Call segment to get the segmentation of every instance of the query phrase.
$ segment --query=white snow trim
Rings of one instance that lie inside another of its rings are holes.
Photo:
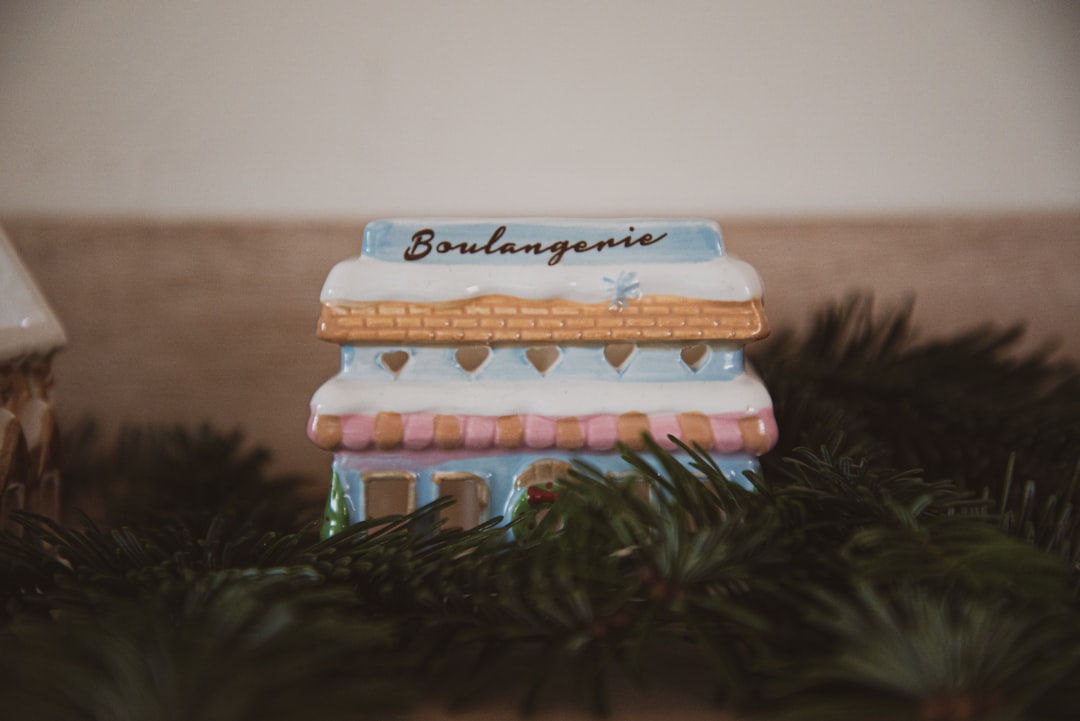
[[[615,381],[505,381],[449,383],[445,381],[403,383],[335,376],[319,388],[312,399],[312,411],[318,415],[372,414],[380,412],[496,415],[529,414],[564,417],[609,413],[638,412],[653,415],[699,412],[707,414],[738,413],[752,414],[773,406],[765,386],[753,375],[745,374],[733,380],[721,381],[627,383]]]
[[[552,267],[544,266],[469,265],[431,265],[395,263],[364,257],[352,258],[339,263],[330,271],[321,293],[321,301],[389,301],[434,302],[458,300],[496,294],[539,300],[556,298],[586,303],[611,302],[613,285],[604,278],[617,279],[621,273],[636,273],[642,295],[674,295],[704,300],[745,301],[762,296],[762,286],[757,272],[747,263],[729,255],[712,260],[695,263],[605,265]]]

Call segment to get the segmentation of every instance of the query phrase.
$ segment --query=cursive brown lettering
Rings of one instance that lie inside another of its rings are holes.
[[[419,260],[425,257],[431,252],[432,248],[431,243],[434,237],[434,231],[431,229],[423,229],[415,233],[412,237],[412,244],[404,251],[404,259],[407,261],[414,261]]]
[[[495,243],[502,238],[506,231],[506,226],[502,225],[497,228],[483,248],[483,252],[486,254],[494,254],[500,252],[500,251],[494,248]]]
[[[534,255],[550,254],[546,265],[555,266],[569,253],[601,252],[610,248],[628,248],[653,245],[668,236],[666,232],[656,236],[646,232],[634,239],[634,226],[629,227],[630,234],[619,239],[613,237],[593,242],[585,240],[559,240],[548,243],[534,242],[519,245],[511,241],[502,241],[508,228],[504,225],[497,228],[482,246],[478,243],[441,241],[435,243],[435,232],[429,228],[418,231],[412,236],[410,245],[404,252],[404,260],[415,261],[423,259],[434,250],[438,254],[457,253],[463,255],[479,254],[491,255],[515,254],[524,253]]]

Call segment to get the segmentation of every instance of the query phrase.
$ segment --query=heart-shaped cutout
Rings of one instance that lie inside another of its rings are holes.
[[[411,356],[407,351],[401,350],[383,353],[380,358],[382,365],[393,375],[397,377],[410,360]]]
[[[707,346],[702,344],[686,345],[682,350],[680,355],[683,362],[690,370],[696,373],[706,364],[709,358],[709,350]]]
[[[627,343],[606,344],[603,352],[605,360],[616,370],[621,372],[624,368],[636,350],[636,345]]]
[[[455,360],[459,367],[467,373],[474,373],[480,369],[487,361],[490,357],[492,352],[489,346],[465,346],[458,349],[455,353]]]
[[[525,354],[527,359],[540,374],[545,375],[557,362],[561,356],[561,352],[559,348],[555,346],[542,346],[528,349]]]

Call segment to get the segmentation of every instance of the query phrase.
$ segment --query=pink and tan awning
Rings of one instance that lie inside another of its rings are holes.
[[[606,414],[572,417],[553,417],[529,414],[495,416],[384,412],[375,414],[312,415],[308,427],[309,437],[323,449],[338,451],[449,450],[462,449],[482,451],[510,450],[515,451],[557,449],[569,451],[612,451],[619,442],[634,450],[644,449],[643,434],[649,434],[665,449],[677,448],[668,436],[675,436],[687,444],[711,452],[764,454],[776,443],[778,432],[772,410],[768,409],[752,414],[721,414],[685,413],[665,415],[648,415],[641,413]]]

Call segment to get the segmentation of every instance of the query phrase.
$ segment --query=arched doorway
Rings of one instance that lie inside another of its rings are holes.
[[[515,488],[522,489],[537,485],[553,484],[561,477],[565,476],[572,466],[567,462],[555,459],[540,459],[529,465],[515,480]]]
[[[511,496],[510,517],[515,523],[515,536],[524,539],[530,537],[548,514],[557,497],[557,485],[560,478],[565,477],[572,467],[568,462],[549,458],[533,461],[515,480],[515,493]],[[557,520],[555,528],[561,527],[561,520]]]

